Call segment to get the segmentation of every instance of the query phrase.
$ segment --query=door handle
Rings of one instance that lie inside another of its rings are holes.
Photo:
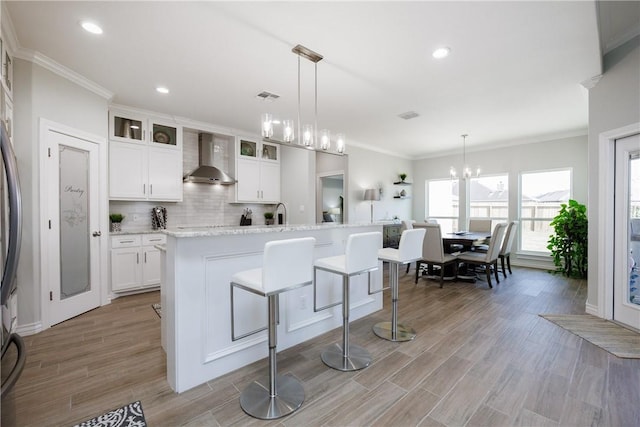
[[[95,237],[97,237],[101,236],[101,231],[95,231],[91,234]]]

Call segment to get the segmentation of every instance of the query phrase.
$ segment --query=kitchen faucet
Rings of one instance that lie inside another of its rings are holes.
[[[280,202],[275,206],[274,213],[278,211],[279,206],[282,206],[284,209],[284,216],[281,220],[279,214],[278,217],[278,223],[281,224],[286,225],[287,213],[286,206],[284,203]]]

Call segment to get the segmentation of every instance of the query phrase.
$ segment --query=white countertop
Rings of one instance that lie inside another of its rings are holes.
[[[382,223],[366,223],[343,224],[339,223],[305,224],[277,225],[233,226],[205,226],[179,227],[163,230],[163,233],[173,237],[181,238],[202,237],[246,234],[269,233],[292,231],[297,231],[320,230],[338,228],[365,227],[374,225],[382,226]]]

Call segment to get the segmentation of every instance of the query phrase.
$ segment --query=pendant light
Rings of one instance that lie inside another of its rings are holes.
[[[271,142],[281,143],[285,143],[304,148],[329,152],[336,154],[344,154],[346,143],[346,138],[344,133],[337,133],[335,138],[334,151],[332,151],[331,132],[327,129],[323,129],[319,134],[317,120],[318,114],[317,91],[317,63],[323,59],[323,56],[301,45],[297,45],[291,51],[298,55],[298,115],[297,144],[293,144],[296,140],[295,124],[293,120],[282,120],[282,141],[273,139],[274,130],[273,125],[278,123],[270,113],[263,113],[261,119],[261,133],[263,138],[267,139]],[[301,107],[301,57],[314,63],[314,124],[302,124],[300,115]]]
[[[462,178],[466,180],[471,177],[475,173],[476,178],[480,173],[480,169],[478,166],[475,171],[472,171],[470,167],[466,164],[466,138],[469,134],[464,134],[460,136],[463,138],[463,155]],[[457,179],[457,172],[454,166],[450,166],[450,175],[451,179]]]

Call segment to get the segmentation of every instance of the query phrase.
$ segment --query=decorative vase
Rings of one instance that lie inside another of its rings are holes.
[[[269,218],[271,219],[265,219],[265,224],[268,225],[273,225],[274,223],[274,218]]]
[[[121,222],[111,222],[111,232],[120,232],[121,230]]]
[[[400,192],[400,196],[402,197],[405,197],[406,196],[406,192],[407,191],[403,190]]]

